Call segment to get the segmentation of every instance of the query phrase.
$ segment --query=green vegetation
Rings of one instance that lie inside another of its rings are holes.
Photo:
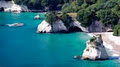
[[[46,16],[45,14],[45,19],[48,23],[52,25],[52,24],[56,22],[57,18],[57,16],[55,12],[47,12]]]
[[[90,41],[93,45],[91,46],[96,49],[97,49],[97,46],[96,37],[92,37],[90,40]]]
[[[81,22],[81,25],[85,27],[88,27],[91,23],[90,21],[89,23],[90,19],[90,12],[86,10],[82,9],[78,12],[76,19],[80,22]]]
[[[60,15],[55,12],[51,11],[49,12],[47,12],[45,16],[45,20],[50,24],[52,25],[53,24],[58,20],[56,19],[61,19],[66,27],[69,27],[71,22],[72,22],[72,18],[66,13],[61,14],[63,15],[60,14]]]
[[[62,15],[61,18],[65,23],[66,26],[69,26],[68,22],[69,24],[70,22],[69,23],[70,19],[67,19],[70,17],[66,14],[71,13],[77,13],[76,19],[80,22],[82,26],[86,27],[90,26],[93,21],[98,20],[102,22],[104,26],[111,26],[113,29],[117,23],[118,25],[118,21],[120,17],[120,0],[13,0],[16,2],[14,3],[20,4],[24,4],[28,6],[28,7],[32,9],[36,9],[47,10],[45,9],[51,10],[55,10],[59,7],[57,6],[62,6],[61,10],[64,14],[65,12],[65,15]],[[56,15],[53,13],[52,12],[53,17],[49,16],[47,16],[48,19],[45,19],[51,23],[56,20]],[[50,17],[52,19],[52,20],[50,20]],[[54,19],[53,19],[52,18],[54,17]],[[66,19],[63,19],[64,18]]]
[[[97,17],[99,17],[101,21],[102,21],[105,26],[109,25],[110,24],[114,25],[113,26],[117,24],[119,20],[119,18],[115,13],[108,9],[104,10],[101,10],[97,12]]]
[[[62,8],[62,12],[65,13],[77,12],[82,8],[79,6],[78,5],[76,2],[71,2],[73,3],[65,3]]]
[[[68,27],[69,27],[72,20],[72,19],[68,14],[64,13],[63,14],[61,18],[64,23],[65,26]]]
[[[119,23],[115,26],[113,35],[116,36],[120,36],[120,23]]]
[[[11,0],[4,0],[7,1],[13,1]]]
[[[19,4],[23,4],[28,6],[29,9],[36,9],[43,10],[47,7],[49,7],[50,11],[51,10],[57,9],[57,6],[62,5],[65,3],[67,3],[73,0],[14,0],[15,2],[15,3]]]
[[[90,42],[94,42],[96,39],[97,38],[93,37],[90,39]]]
[[[92,47],[96,49],[98,49],[97,45],[98,47],[100,44],[101,43],[102,43],[102,36],[100,35],[96,35],[96,38],[94,35],[90,40],[91,44],[93,44]],[[99,41],[100,39],[101,41]],[[98,41],[98,39],[99,39],[99,40]]]
[[[74,12],[74,13],[76,12],[77,13],[77,17],[76,17],[79,22],[80,22],[82,26],[87,27],[90,25],[91,25],[91,24],[94,20],[98,20],[102,21],[103,25],[107,26],[110,25],[111,25],[113,29],[114,27],[118,22],[120,15],[120,1],[118,0],[77,0],[72,2],[64,4],[62,8],[62,12],[69,13]]]
[[[41,0],[14,0],[15,3],[20,4],[27,5],[29,9],[42,9],[43,7],[41,4]]]

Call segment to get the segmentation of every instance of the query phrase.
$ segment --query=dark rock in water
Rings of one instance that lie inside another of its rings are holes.
[[[81,56],[74,56],[74,59],[81,59]]]
[[[115,60],[120,59],[120,56],[111,56],[110,55],[109,60]]]

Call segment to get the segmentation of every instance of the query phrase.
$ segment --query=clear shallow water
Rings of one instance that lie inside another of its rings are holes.
[[[0,12],[0,24],[6,24],[10,23],[21,22],[25,24],[26,25],[22,27],[18,27],[12,28],[8,27],[0,26],[0,67],[120,67],[120,63],[119,60],[115,60],[99,61],[86,61],[73,59],[73,56],[76,55],[82,55],[82,53],[85,47],[85,43],[90,37],[85,33],[80,33],[82,32],[77,33],[63,34],[38,34],[36,33],[37,25],[44,19],[39,20],[35,20],[33,19],[36,14],[37,13],[26,13],[16,14],[10,13]],[[41,14],[41,17],[44,18],[44,16],[45,15]]]

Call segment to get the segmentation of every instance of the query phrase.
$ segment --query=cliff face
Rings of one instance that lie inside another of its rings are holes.
[[[71,22],[69,27],[67,28],[62,21],[63,20],[59,20],[60,22],[61,23],[57,23],[53,24],[53,28],[52,30],[51,25],[44,21],[38,26],[38,32],[43,32],[41,33],[46,32],[46,33],[50,32],[48,33],[52,32],[56,32],[58,30],[62,29],[67,32],[91,32],[89,33],[94,32],[106,32],[107,30],[108,29],[104,27],[102,23],[102,22],[97,21],[97,20],[93,22],[92,23],[89,27],[86,28],[81,26],[81,23],[75,20]],[[56,22],[58,22],[57,20]],[[55,27],[56,27],[56,28],[55,29]],[[44,29],[43,30],[43,28],[44,28]]]
[[[64,24],[61,20],[57,20],[52,26],[47,22],[45,20],[41,22],[42,23],[38,25],[37,32],[40,33],[55,33],[66,32],[67,30],[67,29]]]
[[[74,21],[69,24],[71,25],[67,28],[64,24],[62,20],[57,20],[52,26],[47,22],[44,20],[43,22],[38,25],[37,32],[40,33],[60,33],[73,32],[78,32],[82,31],[80,27],[80,23],[78,22],[74,22]]]
[[[102,37],[100,36],[96,36],[94,37],[92,38],[94,39],[89,40],[87,43],[86,47],[84,51],[81,59],[86,60],[104,60],[108,59],[108,55],[103,44]]]
[[[105,32],[106,30],[102,23],[103,22],[100,22],[96,20],[94,21],[93,21],[91,25],[88,27],[88,31],[91,32]]]
[[[81,26],[81,23],[75,20],[74,22],[76,23],[72,24],[78,27],[84,32],[91,32],[89,33],[94,32],[106,32],[106,28],[103,26],[102,22],[98,21],[97,20],[92,22],[92,23],[89,27],[85,28],[86,27]]]
[[[28,11],[28,10],[27,6],[22,5],[18,5],[13,2],[15,1],[0,1],[0,8],[5,11],[8,12],[15,12]]]

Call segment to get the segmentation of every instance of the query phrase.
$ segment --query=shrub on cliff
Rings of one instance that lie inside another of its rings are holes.
[[[63,13],[63,14],[61,18],[64,23],[65,26],[68,27],[69,27],[71,22],[72,22],[72,18],[66,13]]]
[[[45,16],[45,20],[50,24],[52,25],[52,24],[56,22],[57,18],[57,16],[55,12],[49,11],[51,12],[47,12]]]

